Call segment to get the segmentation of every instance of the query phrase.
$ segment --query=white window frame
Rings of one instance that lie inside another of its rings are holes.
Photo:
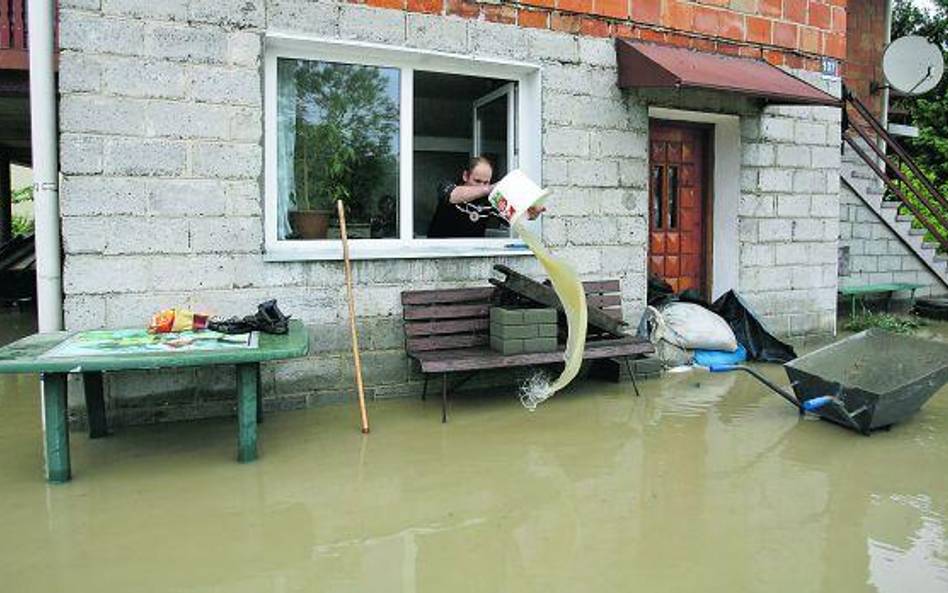
[[[503,79],[517,84],[517,160],[519,168],[533,179],[542,180],[541,125],[541,67],[534,64],[403,48],[370,43],[344,41],[277,32],[267,34],[264,63],[264,169],[265,179],[264,228],[266,261],[342,260],[342,249],[340,241],[314,240],[279,240],[277,232],[277,58],[283,58],[338,62],[400,69],[399,239],[350,239],[350,257],[354,259],[382,259],[505,256],[531,253],[519,238],[414,239],[412,174],[413,168],[413,76],[415,70]],[[534,230],[541,231],[536,220]]]

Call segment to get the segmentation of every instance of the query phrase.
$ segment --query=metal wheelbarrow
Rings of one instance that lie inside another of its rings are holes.
[[[784,364],[792,392],[777,385],[753,369],[739,365],[712,365],[711,372],[743,371],[749,373],[796,407],[801,414],[812,412],[825,419],[868,436],[874,430],[888,427],[909,417],[924,405],[948,380],[948,344],[913,338],[878,329],[869,329]]]

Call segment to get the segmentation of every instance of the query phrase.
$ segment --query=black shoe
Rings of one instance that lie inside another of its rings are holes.
[[[259,305],[257,314],[253,317],[254,323],[259,331],[274,334],[284,334],[288,333],[288,324],[290,317],[282,313],[278,307],[275,299],[269,300]]]

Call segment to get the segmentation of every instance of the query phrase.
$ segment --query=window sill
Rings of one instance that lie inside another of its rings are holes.
[[[479,241],[475,245],[471,241],[444,239],[436,242],[422,241],[407,243],[394,240],[390,241],[377,240],[373,241],[349,241],[349,255],[351,260],[422,259],[433,259],[510,256],[532,256],[533,254],[523,242],[517,239],[487,240]],[[264,255],[264,262],[321,261],[340,261],[344,258],[340,241],[329,240],[327,241],[282,241],[267,246]]]

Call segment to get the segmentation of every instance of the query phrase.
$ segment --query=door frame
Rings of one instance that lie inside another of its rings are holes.
[[[742,121],[753,116],[696,111],[656,106],[648,106],[649,118],[710,124],[714,126],[713,200],[714,204],[714,254],[711,299],[715,299],[730,290],[740,290],[740,256],[741,234],[739,225],[742,190],[742,153],[743,149],[742,130]]]
[[[708,123],[658,117],[653,117],[650,110],[648,139],[651,146],[651,132],[653,124],[664,126],[682,128],[699,132],[701,136],[702,150],[701,166],[702,170],[700,182],[702,189],[701,201],[702,205],[702,270],[699,293],[706,299],[711,300],[714,272],[714,219],[713,212],[714,198],[715,128],[713,124]],[[651,232],[651,206],[648,215],[648,227]],[[649,150],[648,168],[651,172],[651,150]]]

